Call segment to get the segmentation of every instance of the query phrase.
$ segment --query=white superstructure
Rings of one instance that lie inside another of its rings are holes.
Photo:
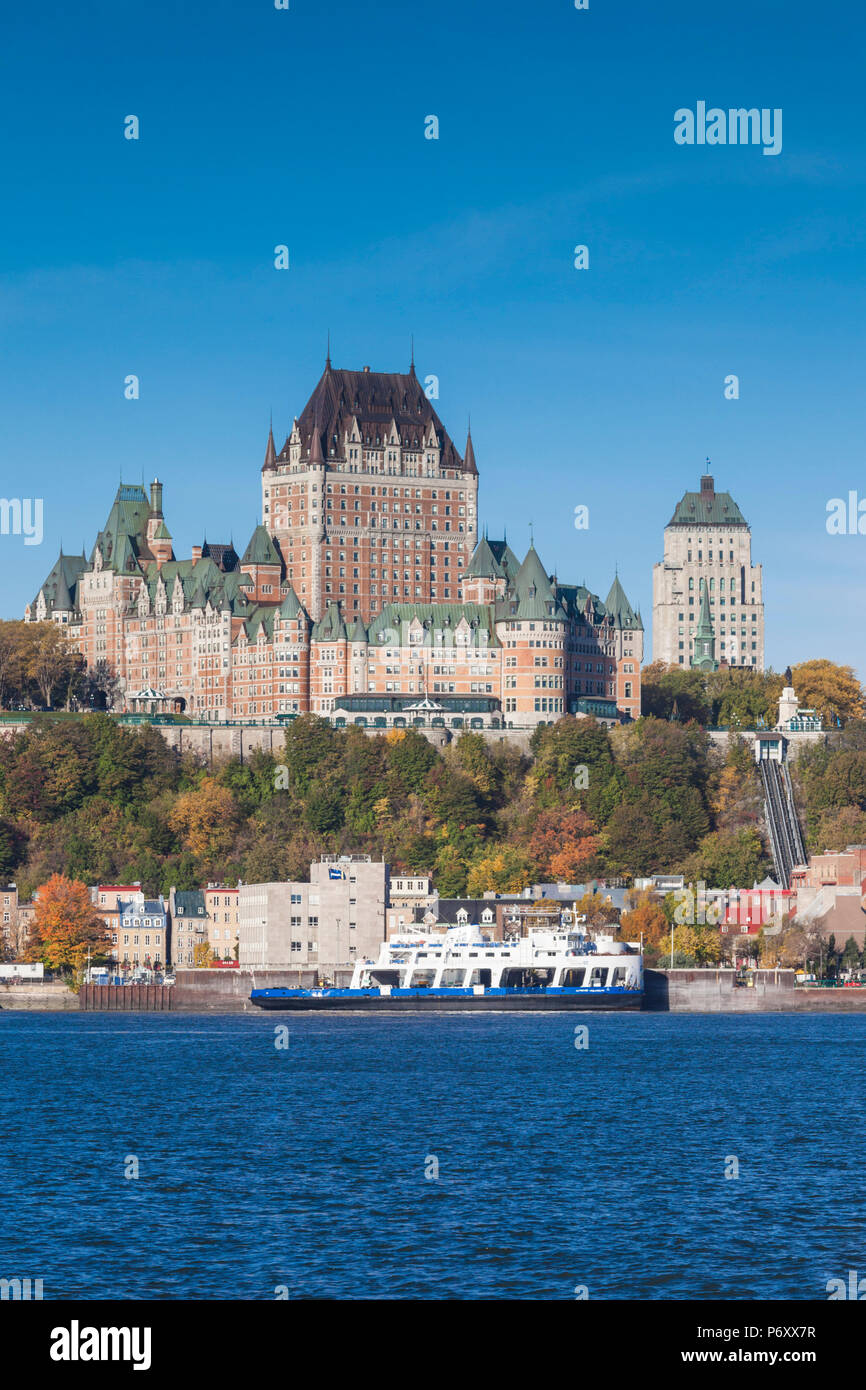
[[[643,962],[639,947],[599,934],[594,939],[578,930],[538,931],[499,942],[486,939],[477,926],[458,926],[441,933],[404,932],[383,943],[377,958],[357,961],[350,988],[413,989],[471,989],[479,993],[506,988],[584,989],[640,991],[643,986]]]

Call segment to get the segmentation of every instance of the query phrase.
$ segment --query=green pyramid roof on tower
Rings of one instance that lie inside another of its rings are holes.
[[[288,591],[280,606],[279,610],[281,618],[292,621],[297,620],[298,616],[308,617],[306,611],[301,604],[295,592],[293,587],[290,586]]]
[[[87,568],[87,560],[85,554],[69,556],[61,551],[39,592],[44,598],[48,612],[57,611],[74,611],[77,606],[78,583],[81,575]],[[39,597],[38,593],[31,606],[35,610]]]
[[[130,555],[135,562],[140,553],[147,553],[146,531],[148,519],[151,514],[151,505],[144,488],[138,485],[125,485],[120,483],[105,526],[97,537],[91,557],[91,564],[97,547],[101,550],[105,566],[118,571],[128,571]]]
[[[281,565],[281,560],[270,534],[263,525],[258,525],[255,529],[241,559],[241,565],[253,564]]]
[[[164,520],[160,520],[159,526],[155,532],[153,539],[158,540],[171,540],[172,536],[168,530]]]
[[[564,621],[567,615],[552,588],[552,584],[532,543],[506,598],[517,603],[516,618],[520,620],[553,621]]]
[[[479,578],[502,579],[506,578],[505,572],[496,557],[486,537],[482,537],[478,543],[464,574],[464,578]]]
[[[321,642],[329,642],[345,640],[347,635],[345,626],[343,622],[339,607],[336,603],[331,602],[321,620],[313,626],[312,639]]]
[[[617,574],[605,601],[605,606],[613,621],[614,626],[619,629],[632,629],[643,630],[643,625],[640,616],[636,614],[629,602]]]

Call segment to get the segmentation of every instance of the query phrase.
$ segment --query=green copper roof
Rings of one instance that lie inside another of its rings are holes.
[[[495,556],[486,538],[484,536],[479,542],[464,573],[464,578],[478,578],[505,579],[505,573]]]
[[[336,603],[331,602],[321,620],[313,626],[312,639],[324,642],[346,640],[346,629],[342,619],[339,607]]]
[[[709,601],[709,593],[706,581],[703,577],[700,581],[701,587],[701,600],[699,621],[695,629],[693,655],[690,663],[693,668],[716,671],[718,664],[715,659],[715,638]]]
[[[369,624],[369,645],[397,644],[406,637],[415,622],[425,631],[419,645],[427,647],[435,645],[456,646],[456,631],[464,620],[470,629],[468,646],[493,648],[502,646],[496,633],[492,606],[473,603],[396,603],[387,605]]]
[[[245,621],[241,630],[250,642],[256,641],[260,631],[264,631],[267,639],[273,639],[274,623],[276,609],[272,606],[258,605]]]
[[[533,545],[531,544],[507,597],[509,611],[507,615],[521,621],[529,620],[542,621],[565,621],[567,615],[553,591],[550,580]],[[516,612],[510,612],[516,602]]]
[[[288,620],[296,620],[299,616],[308,617],[293,588],[290,586],[289,590],[282,602],[279,609],[281,617]]]
[[[164,520],[161,520],[153,538],[156,540],[171,540],[172,538],[170,533],[168,530]]]
[[[146,536],[147,522],[151,512],[150,501],[143,487],[136,485],[126,485],[120,484],[105,526],[98,536],[91,557],[91,563],[97,547],[101,549],[105,566],[118,571],[130,571],[130,556],[134,563],[132,568],[137,568],[137,555],[147,547]]]
[[[513,582],[516,578],[520,568],[520,562],[505,540],[500,541],[488,541],[491,550],[509,582]]]
[[[367,631],[362,621],[358,617],[350,627],[348,631],[348,640],[351,642],[361,642],[366,643],[368,639]]]
[[[242,557],[241,564],[257,564],[280,565],[281,561],[270,534],[263,525],[257,525]]]
[[[619,629],[635,629],[642,630],[643,626],[641,619],[633,610],[621,585],[617,575],[605,601],[605,608],[611,616],[614,626]]]
[[[716,492],[712,486],[713,480],[709,475],[704,475],[701,492],[686,492],[678,504],[668,526],[687,526],[694,529],[700,526],[746,526],[746,521],[730,494],[726,492]],[[705,481],[709,482],[710,486],[703,487]]]
[[[77,556],[67,556],[61,551],[55,563],[40,590],[45,600],[48,611],[71,611],[76,607],[77,586],[80,576],[87,568],[87,561],[84,554]],[[35,610],[39,594],[30,606]]]
[[[206,915],[206,902],[204,892],[200,890],[182,890],[174,893],[175,911],[177,915],[186,917]]]

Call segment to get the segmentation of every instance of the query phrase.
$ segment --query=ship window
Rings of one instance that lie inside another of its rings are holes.
[[[591,973],[590,984],[593,987],[604,987],[608,976],[608,969],[605,967],[594,967]]]
[[[561,983],[563,987],[572,988],[579,988],[583,986],[586,972],[584,968],[564,970]]]

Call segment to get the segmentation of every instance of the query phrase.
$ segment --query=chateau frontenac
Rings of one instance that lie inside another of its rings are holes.
[[[478,471],[470,433],[461,457],[414,374],[333,369],[331,360],[279,453],[270,430],[262,472],[262,519],[240,556],[230,542],[193,545],[190,559],[177,560],[163,510],[163,484],[121,485],[90,555],[60,555],[24,618],[62,625],[91,668],[101,663],[118,679],[117,707],[131,712],[182,713],[204,720],[272,719],[307,712],[329,715],[346,699],[407,697],[441,709],[473,699],[517,727],[546,722],[568,712],[622,719],[639,717],[643,625],[616,576],[606,599],[548,573],[532,544],[521,563],[506,541],[478,535]]]

